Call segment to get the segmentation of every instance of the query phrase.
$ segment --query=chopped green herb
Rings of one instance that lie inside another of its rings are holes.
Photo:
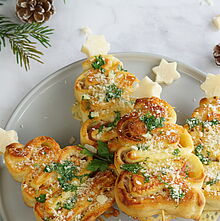
[[[170,196],[172,199],[179,200],[183,198],[184,198],[185,194],[182,190],[183,189],[178,189],[171,187],[169,187],[170,191]]]
[[[53,163],[45,167],[44,172],[48,172],[49,173],[53,171],[55,171],[61,176],[58,178],[59,184],[64,191],[70,191],[72,192],[77,190],[77,187],[74,185],[69,183],[73,178],[77,178],[79,177],[74,174],[79,171],[78,170],[76,166],[70,161],[66,161],[62,163]]]
[[[137,144],[137,146],[136,146],[138,150],[140,150],[145,151],[149,149],[149,146],[145,144]]]
[[[190,130],[197,126],[201,124],[201,121],[199,119],[195,118],[190,118],[186,120],[186,124],[188,124]]]
[[[81,150],[81,153],[87,156],[93,156],[94,154],[94,153],[85,148]]]
[[[133,173],[136,174],[143,168],[140,164],[136,163],[132,164],[123,164],[120,168],[122,169]]]
[[[195,149],[195,154],[200,160],[204,165],[206,165],[210,164],[211,160],[209,158],[210,152],[207,151],[207,156],[205,156],[201,153],[204,148],[204,145],[203,147],[200,143]]]
[[[112,99],[116,99],[120,98],[123,92],[124,91],[120,88],[119,88],[114,84],[107,86],[106,89],[105,97],[105,101],[108,102]]]
[[[119,111],[114,111],[116,115],[116,116],[113,122],[110,123],[105,126],[106,125],[101,125],[98,130],[99,134],[100,133],[102,132],[104,128],[112,128],[116,127],[118,122],[121,118],[121,112]]]
[[[105,161],[98,159],[93,159],[95,160],[91,161],[87,167],[87,169],[94,172],[99,170],[100,171],[105,171],[108,167],[109,164]]]
[[[125,70],[121,65],[118,65],[118,70],[121,71],[127,72],[126,68]]]
[[[152,113],[148,113],[140,117],[140,120],[144,122],[148,130],[150,131],[156,128],[163,127],[164,125],[165,118],[164,117],[160,117],[158,118],[151,114]]]
[[[99,56],[95,56],[95,60],[94,61],[91,65],[94,69],[98,69],[102,71],[101,69],[104,69],[102,67],[105,63],[106,65],[106,63],[102,56],[100,54]]]
[[[150,175],[147,175],[143,174],[144,178],[145,176],[145,181],[143,182],[148,183],[150,182]]]
[[[38,197],[35,197],[36,201],[42,203],[44,203],[46,200],[46,194],[42,194]]]
[[[218,175],[217,174],[216,178],[210,180],[205,183],[206,185],[210,185],[211,186],[219,182],[220,180],[220,176]]]
[[[99,156],[109,160],[113,159],[113,153],[110,153],[108,147],[109,146],[105,143],[101,141],[98,141],[98,154]]]
[[[104,171],[108,168],[109,164],[112,164],[113,162],[113,153],[110,152],[108,148],[107,144],[101,141],[98,141],[98,149],[97,154],[93,154],[94,158],[89,164],[87,167],[87,169],[94,172],[100,170],[100,171]]]
[[[176,150],[175,148],[172,154],[176,156],[178,156],[180,152],[181,151],[177,148]]]
[[[91,119],[95,118],[91,116],[91,113],[93,112],[89,112],[88,118]]]
[[[91,197],[87,199],[88,202],[92,202],[93,201],[93,197],[92,199]]]
[[[74,196],[72,197],[67,200],[65,200],[67,201],[63,203],[62,208],[69,210],[73,209],[73,207],[74,207],[77,200],[77,198],[78,197]]]
[[[50,221],[52,219],[49,217],[44,217],[43,220],[46,221]]]
[[[211,121],[202,121],[196,118],[190,118],[186,120],[186,122],[188,125],[190,130],[197,126],[199,126],[199,125],[203,127],[201,128],[207,128],[205,127],[213,126],[219,124],[220,124],[220,121],[216,119],[214,119]]]

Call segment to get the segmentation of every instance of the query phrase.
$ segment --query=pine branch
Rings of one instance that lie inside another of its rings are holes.
[[[53,33],[53,29],[51,29],[47,26],[42,26],[42,24],[33,23],[31,24],[26,23],[24,24],[19,24],[11,22],[7,17],[0,16],[0,52],[4,46],[5,48],[8,42],[11,48],[13,53],[16,57],[17,62],[20,66],[24,66],[26,70],[30,69],[30,59],[43,63],[40,57],[43,53],[39,51],[36,47],[38,41],[42,46],[47,47],[51,46],[49,36]],[[35,39],[37,42],[36,42],[32,41]]]

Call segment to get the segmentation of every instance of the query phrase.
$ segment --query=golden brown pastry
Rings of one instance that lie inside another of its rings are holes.
[[[76,118],[80,119],[84,122],[88,119],[92,119],[98,117],[102,115],[111,113],[114,111],[119,111],[123,114],[130,112],[133,106],[133,100],[130,96],[133,91],[134,83],[138,81],[136,77],[132,74],[123,69],[122,63],[117,59],[111,55],[100,55],[98,56],[92,57],[87,60],[83,63],[83,73],[79,76],[75,82],[74,89],[74,94],[76,98],[76,102],[73,108],[73,112]]]
[[[19,143],[13,143],[6,147],[6,151],[4,155],[6,165],[9,171],[15,180],[19,182],[22,182],[23,178],[31,171],[29,170],[34,170],[40,166],[41,167],[45,164],[46,164],[53,161],[57,161],[58,158],[60,154],[60,149],[61,151],[59,144],[53,139],[49,137],[43,136],[34,139],[27,143],[25,146]]]
[[[100,160],[92,157],[93,153],[81,146],[68,146],[61,150],[59,146],[52,138],[46,137],[37,137],[24,146],[20,144],[15,144],[9,145],[6,149],[5,161],[9,171],[17,181],[22,181],[22,192],[25,203],[29,206],[33,207],[37,220],[46,221],[51,221],[94,220],[114,204],[114,186],[116,178],[114,171],[108,168],[108,164],[100,165]],[[106,146],[102,142],[102,150],[108,150]],[[98,166],[102,166],[99,171],[94,167]],[[101,156],[105,157],[106,152]]]
[[[26,204],[31,207],[35,207],[36,199],[40,196],[46,194],[48,198],[55,193],[60,191],[60,186],[62,186],[61,190],[62,189],[67,190],[70,188],[70,184],[63,185],[59,180],[61,175],[55,171],[47,172],[47,168],[50,168],[51,165],[56,167],[56,166],[61,168],[59,169],[63,169],[63,167],[71,167],[72,165],[73,170],[76,169],[75,173],[75,176],[82,176],[81,179],[85,179],[85,174],[89,174],[91,171],[85,170],[93,158],[80,154],[81,148],[77,146],[68,146],[61,150],[61,153],[57,162],[55,161],[51,164],[44,165],[43,169],[39,164],[34,171],[26,175],[22,183],[21,187],[23,198]],[[74,179],[70,182],[78,181],[78,179]],[[79,170],[76,168],[81,168]]]
[[[206,176],[203,187],[206,200],[206,205],[205,210],[220,210],[220,156],[220,97],[212,97],[210,98],[204,98],[200,101],[200,105],[193,113],[191,118],[187,119],[187,123],[185,126],[192,137],[194,144],[194,152],[203,164],[205,168],[205,172]]]
[[[204,178],[204,170],[202,164],[194,154],[188,153],[180,153],[176,156],[167,154],[167,157],[157,158],[157,159],[150,157],[138,162],[132,163],[131,162],[127,163],[123,162],[120,166],[120,173],[116,182],[115,193],[115,197],[119,208],[127,214],[134,217],[139,218],[139,216],[142,221],[144,217],[149,217],[157,214],[161,214],[161,210],[164,210],[166,214],[192,219],[197,219],[201,216],[205,203],[205,198],[201,189]]]
[[[173,108],[166,102],[161,99],[154,97],[149,98],[144,98],[135,100],[134,109],[135,111],[123,117],[122,118],[123,114],[119,111],[115,111],[106,115],[100,116],[94,119],[89,119],[83,123],[80,132],[81,143],[96,146],[99,139],[104,142],[108,142],[108,146],[110,150],[114,152],[122,146],[124,142],[135,142],[135,139],[139,140],[142,139],[145,141],[147,140],[146,136],[147,130],[144,120],[147,115],[152,115],[150,120],[154,120],[153,118],[161,120],[161,127],[164,121],[172,123],[176,122],[176,114]],[[183,134],[185,129],[184,129],[182,133]]]

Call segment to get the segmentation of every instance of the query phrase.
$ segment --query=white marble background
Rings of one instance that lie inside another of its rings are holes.
[[[41,48],[45,55],[42,58],[45,63],[44,66],[33,61],[29,73],[22,69],[15,63],[15,59],[9,48],[5,48],[0,54],[0,127],[4,127],[13,110],[23,97],[40,81],[58,69],[79,59],[84,57],[80,50],[84,37],[78,30],[83,26],[90,26],[95,34],[104,34],[111,44],[111,52],[126,52],[131,51],[157,53],[176,59],[196,67],[207,73],[220,73],[220,69],[215,64],[212,57],[212,50],[215,44],[220,43],[220,33],[215,29],[211,23],[212,17],[220,13],[220,0],[213,0],[213,7],[206,3],[200,4],[199,0],[92,0],[67,0],[65,5],[62,0],[55,0],[56,13],[47,24],[56,30],[51,38],[52,47],[48,49]],[[15,4],[15,0],[7,0],[4,6],[0,6],[0,13],[8,16],[16,20],[14,13]]]

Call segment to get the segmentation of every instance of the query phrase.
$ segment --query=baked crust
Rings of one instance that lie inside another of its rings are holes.
[[[205,98],[201,99],[199,107],[195,109],[193,113],[191,118],[185,126],[192,137],[194,143],[195,153],[200,159],[202,161],[205,168],[205,172],[206,176],[204,181],[203,188],[206,199],[206,203],[205,210],[220,210],[220,148],[220,97],[212,97],[210,98]]]
[[[83,62],[83,67],[84,71],[76,80],[74,86],[74,94],[76,98],[77,103],[78,104],[74,105],[73,112],[77,112],[77,118],[82,120],[82,122],[86,121],[90,117],[91,119],[91,113],[95,113],[98,116],[105,115],[111,113],[115,111],[119,111],[123,114],[127,113],[131,111],[133,107],[133,100],[130,96],[133,90],[134,83],[138,81],[136,77],[132,74],[122,69],[122,63],[117,59],[111,55],[102,55],[101,57],[105,63],[101,67],[96,69],[91,65],[96,61],[97,57],[92,57]]]
[[[52,161],[57,161],[58,158],[60,154],[60,150],[61,150],[59,145],[53,138],[44,136],[41,136],[34,139],[29,142],[24,146],[24,145],[18,143],[14,143],[9,145],[6,147],[6,151],[4,155],[6,165],[10,173],[16,181],[21,182],[22,182],[24,177],[31,171],[36,169],[39,165],[42,166]]]
[[[21,189],[24,200],[27,205],[34,208],[36,219],[43,221],[48,220],[52,221],[89,220],[93,221],[114,204],[114,188],[116,176],[113,170],[109,169],[103,172],[92,172],[86,169],[93,158],[84,154],[82,148],[78,146],[70,146],[60,149],[59,145],[50,137],[37,137],[25,145],[17,144],[9,145],[6,150],[5,161],[9,171],[17,181],[22,182]]]

